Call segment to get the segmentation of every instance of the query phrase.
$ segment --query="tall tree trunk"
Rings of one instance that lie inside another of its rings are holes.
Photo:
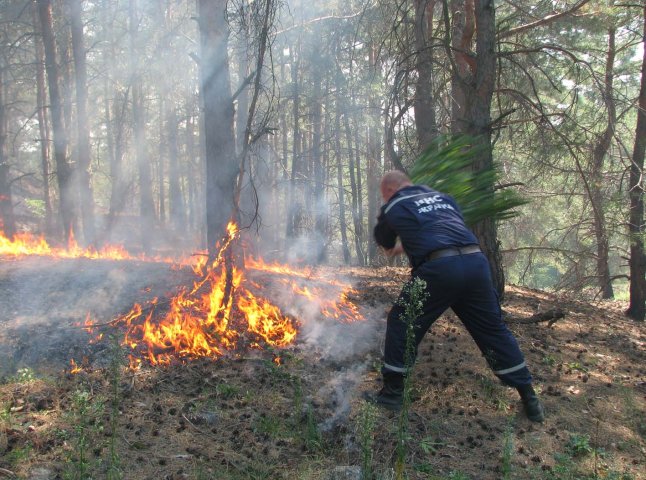
[[[114,143],[113,154],[110,158],[110,167],[111,189],[110,202],[108,218],[108,234],[117,216],[122,213],[125,207],[127,187],[124,177],[123,168],[123,160],[125,152],[126,132],[125,133],[126,116],[129,94],[129,89],[122,92],[115,91],[112,112],[112,119],[109,114],[110,109],[106,108],[106,122],[108,133],[113,132],[112,135]],[[124,98],[119,98],[121,94]]]
[[[351,255],[348,243],[346,218],[345,189],[343,179],[343,168],[341,142],[341,124],[340,119],[342,110],[340,94],[337,81],[337,87],[335,121],[335,152],[337,175],[338,201],[339,203],[339,223],[341,236],[342,250],[345,265],[351,264]]]
[[[616,112],[613,87],[615,51],[615,27],[608,29],[608,48],[606,60],[604,89],[603,96],[607,112],[607,122],[606,127],[595,143],[592,154],[592,169],[589,182],[583,178],[587,189],[593,212],[593,223],[597,249],[596,264],[597,281],[603,298],[610,299],[614,297],[609,268],[609,242],[604,207],[604,182],[603,175],[604,159],[609,149],[614,135],[616,118]]]
[[[325,192],[326,170],[321,150],[322,142],[322,125],[323,121],[322,114],[322,72],[320,66],[322,59],[320,49],[316,47],[313,57],[314,66],[313,79],[313,99],[311,119],[312,119],[312,169],[314,184],[314,228],[316,263],[319,264],[325,262],[327,255],[327,219],[328,215],[327,202]]]
[[[368,228],[369,232],[373,232],[376,222],[380,201],[379,185],[382,168],[380,163],[381,153],[379,132],[382,130],[380,124],[380,102],[373,92],[368,99],[369,114],[368,131],[367,135],[368,139],[367,180],[368,206]],[[376,83],[376,79],[379,74],[379,69],[377,63],[377,48],[374,44],[370,44],[369,49],[369,74],[372,81]],[[368,258],[369,263],[374,265],[377,260],[377,244],[371,234],[368,245]]]
[[[74,226],[75,214],[74,187],[72,182],[73,170],[67,159],[68,140],[64,122],[62,99],[59,87],[59,70],[56,62],[57,50],[54,36],[51,0],[37,0],[45,53],[45,60],[50,100],[50,108],[53,132],[54,155],[56,163],[56,172],[58,184],[60,203],[60,215],[65,239],[68,243]]]
[[[238,52],[237,56],[238,58],[238,82],[245,82],[249,73],[249,59],[248,61],[250,31],[249,31],[251,8],[247,0],[244,0],[239,3],[239,15],[244,18],[243,23],[246,29],[245,34],[240,36],[241,43],[237,46]],[[237,97],[236,120],[236,141],[238,153],[242,152],[244,148],[249,108],[249,88],[245,85]]]
[[[415,91],[414,102],[415,120],[419,149],[423,151],[438,134],[435,112],[435,101],[433,91],[434,80],[433,67],[434,56],[432,42],[433,24],[435,0],[414,0],[415,8],[415,25],[416,67],[418,75]]]
[[[163,100],[168,93],[164,92],[159,100],[159,152],[157,160],[158,205],[158,215],[160,226],[164,226],[166,221],[166,203],[164,165],[164,160],[168,151],[168,148],[166,135],[170,127],[165,125],[168,120],[166,112],[166,102]]]
[[[626,314],[634,320],[644,322],[646,312],[646,255],[644,247],[644,235],[646,228],[644,217],[644,161],[646,149],[646,50],[644,48],[641,72],[641,84],[639,96],[639,104],[635,140],[630,171],[630,203],[629,224],[630,246],[630,302]],[[643,11],[643,41],[646,42],[646,5]]]
[[[187,157],[186,168],[187,202],[188,218],[187,216],[188,227],[192,230],[197,230],[197,217],[202,218],[196,213],[199,211],[198,192],[197,184],[199,180],[193,175],[200,170],[196,161],[195,144],[195,127],[193,114],[191,114],[192,110],[191,105],[187,106],[186,131],[186,151]]]
[[[79,187],[80,210],[85,244],[89,245],[95,243],[94,197],[91,182],[91,162],[89,120],[87,113],[87,100],[88,92],[86,66],[86,58],[83,35],[82,10],[82,0],[70,0],[72,42],[75,70],[76,88],[78,147],[77,145],[77,179]]]
[[[233,209],[233,198],[237,172],[235,158],[234,109],[230,88],[229,62],[227,53],[229,33],[229,27],[225,19],[227,0],[198,0],[199,24],[201,53],[200,64],[200,76],[203,102],[204,122],[204,136],[206,155],[206,207],[208,248],[211,255],[216,255],[216,244],[226,233],[227,224],[234,214]]]
[[[45,233],[47,237],[53,233],[52,212],[52,208],[50,188],[50,135],[45,106],[46,102],[45,63],[43,48],[42,35],[38,13],[37,6],[34,2],[32,10],[32,16],[35,30],[37,35],[34,42],[35,46],[37,107],[37,115],[39,130],[40,151],[41,163],[41,172],[43,180],[43,200],[45,208]]]
[[[289,202],[286,234],[286,238],[288,243],[287,248],[291,248],[291,242],[297,235],[300,226],[303,207],[303,170],[302,165],[303,161],[302,154],[302,134],[300,128],[300,107],[299,72],[300,62],[296,52],[294,52],[291,71],[292,85],[293,90],[292,95],[292,117],[293,125],[292,130],[293,134],[292,157],[290,188],[290,198]]]
[[[126,198],[126,187],[123,172],[123,157],[125,149],[125,132],[127,107],[130,94],[129,87],[122,92],[114,87],[112,79],[106,74],[104,84],[104,108],[105,116],[104,120],[108,153],[110,182],[110,195],[108,216],[104,235],[109,238],[116,218],[124,210]],[[106,65],[112,65],[116,58],[113,26],[112,19],[108,17],[109,13],[106,8],[105,16],[102,20],[104,27],[104,36],[109,42],[109,47],[104,50],[103,60]]]
[[[451,5],[453,16],[451,47],[447,44],[447,54],[451,56],[452,70],[452,132],[471,134],[483,147],[484,153],[475,159],[471,169],[477,172],[493,169],[493,159],[491,137],[491,102],[496,80],[496,60],[495,13],[493,0],[454,0]],[[489,260],[494,285],[499,294],[503,296],[505,280],[495,221],[490,218],[478,223],[472,228]],[[449,26],[447,0],[444,1],[445,28]],[[470,49],[475,33],[475,53]],[[493,195],[494,184],[487,194]]]
[[[7,137],[7,123],[5,103],[5,88],[4,77],[5,67],[4,62],[0,59],[0,233],[12,239],[16,232],[16,228],[11,191],[11,186],[9,180],[9,172],[10,166],[7,159],[5,146]]]
[[[167,126],[169,169],[168,175],[169,187],[169,218],[173,229],[178,232],[183,232],[185,228],[185,209],[181,186],[178,143],[178,130],[179,124],[176,111],[173,107],[168,115]]]
[[[140,234],[143,251],[148,253],[151,249],[151,238],[153,234],[155,208],[152,189],[152,179],[150,162],[148,157],[145,133],[145,126],[144,109],[136,55],[138,43],[138,16],[136,0],[129,0],[129,32],[131,53],[130,64],[132,79],[131,87],[132,91],[132,106],[135,153],[138,172],[140,203]]]

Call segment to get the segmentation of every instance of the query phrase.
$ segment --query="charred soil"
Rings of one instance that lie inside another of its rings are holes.
[[[73,327],[89,310],[107,320],[128,310],[135,301],[146,301],[190,282],[190,274],[163,266],[133,262],[109,262],[90,268],[87,263],[20,261],[0,262],[0,303],[5,313],[0,321],[1,382],[0,387],[0,478],[226,479],[331,479],[362,478],[455,479],[581,479],[585,478],[646,479],[646,326],[626,320],[621,302],[586,302],[570,297],[508,286],[504,308],[507,320],[526,355],[547,413],[544,424],[530,423],[523,415],[516,393],[499,384],[459,320],[449,311],[436,323],[421,345],[413,377],[413,401],[402,435],[397,414],[376,409],[362,400],[362,394],[380,388],[380,352],[387,310],[407,277],[406,269],[335,269],[355,283],[352,299],[366,319],[353,323],[322,322],[303,326],[294,345],[285,349],[251,348],[251,341],[215,360],[201,359],[159,367],[144,366],[135,372],[127,369],[122,346],[108,337],[95,345],[83,330]],[[68,367],[72,356],[85,365],[82,371],[72,375]],[[398,443],[405,459],[402,472],[395,469]]]

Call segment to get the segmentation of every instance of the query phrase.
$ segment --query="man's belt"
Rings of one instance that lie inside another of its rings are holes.
[[[469,245],[462,247],[451,247],[434,251],[430,253],[425,257],[426,261],[430,261],[436,259],[444,257],[471,254],[481,252],[480,246],[476,245]]]

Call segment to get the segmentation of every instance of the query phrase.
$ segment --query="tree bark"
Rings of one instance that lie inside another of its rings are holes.
[[[607,120],[606,127],[595,143],[592,154],[592,169],[589,182],[583,179],[587,188],[593,212],[593,220],[597,251],[596,264],[598,283],[603,299],[610,299],[614,297],[609,265],[609,242],[604,207],[604,198],[603,194],[604,184],[603,175],[604,159],[610,147],[615,132],[616,112],[613,87],[615,50],[615,30],[613,26],[608,32],[608,49],[606,59],[604,88],[602,93],[607,112]]]
[[[646,254],[644,248],[644,235],[646,228],[644,220],[644,161],[646,150],[646,48],[643,54],[641,74],[641,84],[639,96],[639,104],[635,140],[630,171],[630,203],[629,224],[630,246],[630,302],[626,314],[631,318],[642,323],[645,319],[646,309]],[[643,11],[643,41],[646,41],[646,5]]]
[[[341,236],[342,251],[344,262],[348,266],[351,262],[351,255],[348,243],[346,218],[345,189],[343,182],[343,171],[341,145],[341,137],[340,133],[341,129],[340,122],[341,110],[339,89],[337,87],[335,121],[335,152],[337,175],[338,201],[339,203],[339,224]]]
[[[415,8],[415,27],[416,65],[418,76],[415,90],[414,103],[415,121],[419,150],[424,151],[439,132],[436,122],[435,109],[435,101],[433,91],[434,82],[433,63],[434,59],[432,43],[433,19],[435,0],[414,0]]]
[[[304,174],[302,152],[302,135],[300,127],[300,102],[299,73],[300,61],[297,53],[294,51],[291,69],[292,89],[293,87],[292,98],[292,129],[293,135],[292,158],[289,202],[286,235],[288,250],[291,246],[291,241],[297,237],[302,221],[304,196],[303,185],[303,180]]]
[[[36,72],[37,114],[39,134],[41,165],[41,172],[43,180],[43,200],[45,208],[45,235],[49,237],[53,232],[52,215],[52,208],[50,188],[50,133],[45,110],[46,98],[45,65],[42,38],[42,34],[38,14],[37,5],[33,4],[32,14],[36,37],[34,41],[35,47]]]
[[[452,28],[451,49],[447,44],[447,54],[451,56],[452,70],[452,96],[453,100],[452,117],[452,132],[457,133],[464,133],[474,136],[484,147],[484,154],[475,159],[472,168],[477,172],[493,168],[493,159],[491,139],[491,102],[496,80],[496,60],[495,13],[493,0],[457,0],[452,2],[453,22]],[[473,230],[480,242],[481,247],[489,260],[494,285],[499,294],[503,296],[505,280],[498,239],[496,222],[492,219],[485,219],[474,226]],[[448,4],[444,1],[445,24],[448,28]],[[474,33],[476,52],[471,50]],[[494,195],[492,184],[488,195]]]
[[[140,80],[138,76],[138,67],[136,55],[138,38],[138,17],[136,0],[129,0],[129,25],[132,84],[131,82],[133,124],[135,147],[135,153],[138,172],[140,204],[140,237],[143,250],[148,254],[151,250],[151,238],[153,234],[155,209],[153,197],[151,167],[147,152],[144,111]]]
[[[322,97],[321,99],[323,73],[320,68],[322,57],[319,48],[315,47],[312,60],[314,64],[313,81],[313,98],[311,118],[312,122],[312,168],[314,184],[313,201],[315,221],[314,230],[316,263],[321,265],[327,258],[327,201],[325,194],[326,171],[321,150],[322,142]]]
[[[87,103],[88,91],[86,67],[86,58],[83,35],[82,10],[82,0],[70,0],[72,44],[75,69],[76,89],[77,119],[77,179],[79,189],[80,207],[84,240],[86,245],[94,244],[96,237],[94,211],[94,197],[91,182],[91,163],[89,119],[87,113]]]
[[[206,206],[208,250],[211,255],[217,255],[216,244],[225,236],[227,224],[233,215],[233,200],[237,171],[235,158],[234,109],[230,88],[229,64],[227,51],[229,34],[229,27],[226,21],[226,0],[198,0],[199,24],[201,53],[200,64],[200,82],[202,91],[204,120],[204,136],[206,156]]]
[[[164,226],[166,222],[166,200],[164,166],[165,168],[165,158],[169,149],[167,134],[170,127],[166,124],[169,120],[166,113],[166,105],[165,98],[169,92],[164,88],[162,88],[162,94],[159,100],[159,151],[156,166],[157,171],[158,199],[158,217],[160,226]]]
[[[168,175],[169,187],[169,217],[173,229],[178,232],[183,232],[185,228],[185,214],[184,199],[182,194],[180,173],[178,144],[177,137],[179,122],[178,122],[176,110],[172,108],[168,116],[167,125],[167,129],[169,169]]]
[[[186,130],[186,151],[188,159],[186,163],[186,170],[185,174],[187,189],[187,217],[188,227],[193,230],[197,230],[197,219],[202,217],[198,213],[201,202],[198,201],[198,179],[194,176],[194,172],[200,171],[199,164],[196,160],[195,145],[195,124],[190,103],[187,107]]]
[[[7,137],[7,122],[5,104],[5,87],[4,78],[5,66],[3,61],[0,61],[0,234],[4,234],[7,238],[12,238],[16,232],[16,226],[13,208],[13,202],[11,192],[11,186],[9,180],[9,172],[10,166],[7,159],[5,146]]]
[[[381,131],[380,120],[380,103],[373,92],[369,97],[368,148],[367,170],[368,216],[368,229],[371,233],[368,246],[368,253],[369,263],[373,265],[377,263],[377,245],[372,235],[377,219],[378,211],[380,202],[379,197],[379,186],[381,170],[380,157],[380,137],[379,132]],[[371,79],[375,79],[378,74],[377,48],[374,44],[370,44],[368,53],[369,57],[369,74]]]
[[[67,159],[68,141],[64,120],[62,98],[59,87],[59,70],[56,62],[57,50],[54,35],[52,13],[52,0],[37,0],[45,53],[45,63],[50,99],[50,109],[53,132],[54,155],[56,163],[56,173],[59,191],[60,205],[60,216],[65,239],[68,243],[72,234],[75,218],[74,186],[72,182],[73,170]]]

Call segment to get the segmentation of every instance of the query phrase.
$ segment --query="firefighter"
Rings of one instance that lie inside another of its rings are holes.
[[[389,256],[406,253],[412,268],[412,279],[419,278],[426,282],[426,293],[421,316],[414,320],[414,356],[423,337],[437,318],[449,307],[454,311],[476,343],[494,373],[504,384],[516,388],[520,395],[527,417],[533,422],[543,422],[544,410],[532,386],[532,378],[516,339],[503,321],[498,297],[492,282],[488,260],[480,249],[476,237],[466,226],[459,208],[451,197],[423,185],[414,185],[406,175],[399,171],[390,171],[383,176],[380,187],[384,202],[374,229],[374,238]],[[405,364],[406,342],[406,322],[401,318],[404,308],[400,303],[408,301],[406,288],[388,314],[385,343],[384,362],[382,367],[383,387],[371,400],[390,410],[399,411],[403,403],[404,377],[409,373]]]

